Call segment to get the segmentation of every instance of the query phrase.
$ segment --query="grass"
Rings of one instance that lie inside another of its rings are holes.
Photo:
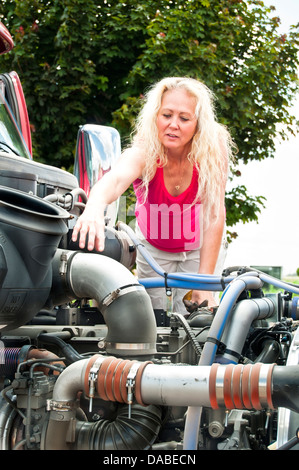
[[[284,276],[282,279],[282,281],[287,282],[285,283],[295,284],[299,286],[299,277],[295,275],[293,276]],[[280,288],[278,288],[269,284],[265,284],[263,288],[264,292],[267,293],[276,293],[284,290]]]

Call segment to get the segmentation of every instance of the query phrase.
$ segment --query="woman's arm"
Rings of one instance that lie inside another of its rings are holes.
[[[206,230],[203,230],[202,241],[200,251],[199,274],[214,274],[223,238],[226,218],[225,199],[226,184],[228,171],[227,153],[223,144],[221,145],[222,153],[225,164],[225,170],[223,173],[223,177],[220,189],[218,214],[215,213],[216,208],[214,208],[214,213],[212,214],[210,222]],[[205,300],[207,300],[210,307],[216,306],[216,302],[212,291],[200,291],[196,290],[192,292],[192,301],[196,302],[200,305]]]
[[[200,260],[198,274],[212,274],[214,273],[219,254],[222,241],[225,224],[225,208],[223,204],[220,210],[221,211],[215,223],[210,225],[206,231],[204,231],[203,236],[202,245],[200,251]],[[204,300],[208,300],[209,307],[217,306],[214,297],[213,292],[209,291],[204,291],[194,290],[192,293],[192,301],[196,302],[200,305]]]
[[[84,249],[88,233],[88,250],[93,250],[94,248],[99,251],[103,251],[104,247],[104,230],[105,226],[104,219],[104,212],[107,206],[121,196],[132,183],[136,179],[142,176],[144,165],[144,158],[141,150],[136,147],[132,147],[124,152],[114,167],[99,180],[92,188],[83,214],[79,218],[73,230],[72,240],[76,241],[79,235],[79,247]]]

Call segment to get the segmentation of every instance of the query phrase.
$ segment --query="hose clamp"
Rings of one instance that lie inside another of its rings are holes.
[[[102,304],[105,308],[111,305],[114,301],[120,297],[120,296],[125,295],[131,292],[135,292],[137,290],[144,290],[144,287],[138,284],[132,284],[132,285],[121,287],[116,289],[109,294],[103,299]]]
[[[89,394],[88,394],[90,399],[89,406],[89,412],[92,412],[93,400],[93,399],[95,395],[95,385],[98,375],[101,366],[105,358],[104,356],[99,356],[93,364],[91,368],[90,369],[88,377],[89,389]]]
[[[129,406],[128,409],[128,417],[131,418],[131,406],[133,402],[134,388],[135,386],[137,373],[141,364],[140,362],[134,362],[130,369],[126,379],[127,397],[127,401]]]
[[[78,406],[76,402],[68,401],[59,401],[51,399],[48,399],[47,402],[47,411],[53,411],[64,412],[68,412],[78,408]]]
[[[68,258],[66,250],[61,253],[60,260],[59,273],[61,276],[65,276],[67,271],[68,263]]]
[[[275,365],[274,363],[272,364],[262,364],[260,370],[258,387],[259,391],[259,396],[260,402],[262,407],[268,409],[274,409],[272,401],[272,376]]]

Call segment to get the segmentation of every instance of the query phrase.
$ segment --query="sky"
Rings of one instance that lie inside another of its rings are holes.
[[[259,223],[253,222],[245,224],[238,224],[232,228],[238,233],[238,238],[230,243],[225,263],[225,267],[240,265],[261,266],[282,266],[282,275],[294,274],[299,266],[299,135],[281,143],[277,142],[274,160],[270,158],[260,162],[253,162],[246,165],[239,165],[242,176],[233,182],[247,186],[249,194],[266,196],[266,207],[259,216]],[[281,20],[280,33],[288,33],[290,25],[299,22],[299,0],[263,0],[267,6],[274,5],[277,12],[273,12],[273,16],[279,16]],[[290,111],[299,119],[299,95]]]

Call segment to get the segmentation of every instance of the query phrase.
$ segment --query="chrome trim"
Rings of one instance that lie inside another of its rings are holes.
[[[267,397],[267,391],[268,375],[270,367],[269,364],[263,364],[260,369],[259,378],[258,388],[259,392],[259,397],[261,405],[264,408],[268,408]]]

